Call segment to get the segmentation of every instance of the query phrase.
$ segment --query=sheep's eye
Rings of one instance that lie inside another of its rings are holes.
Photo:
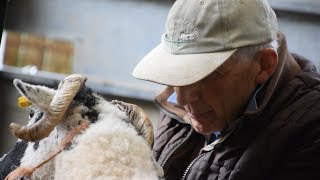
[[[35,122],[37,122],[42,118],[44,113],[42,111],[38,116],[37,118],[36,116]]]
[[[35,113],[33,110],[30,110],[29,115],[30,120],[32,117],[33,119],[33,117]]]

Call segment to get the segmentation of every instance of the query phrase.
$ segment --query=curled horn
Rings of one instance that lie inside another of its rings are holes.
[[[128,121],[134,126],[137,131],[139,135],[141,135],[150,146],[151,147],[153,143],[154,138],[153,135],[153,129],[152,124],[150,120],[144,111],[138,106],[133,104],[127,103],[121,102],[123,101],[114,100],[110,102],[116,105],[119,109],[125,112],[128,116]]]
[[[48,110],[44,114],[43,118],[34,124],[27,126],[23,126],[19,124],[13,123],[10,124],[10,128],[14,135],[19,138],[28,141],[35,141],[40,140],[48,136],[59,122],[60,122],[67,109],[75,96],[87,80],[85,76],[79,74],[75,74],[66,77],[59,85],[58,89],[49,106]]]

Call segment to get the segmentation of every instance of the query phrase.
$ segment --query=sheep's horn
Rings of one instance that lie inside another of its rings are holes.
[[[27,126],[22,126],[18,124],[14,123],[10,124],[11,131],[13,132],[15,136],[21,139],[28,141],[35,141],[40,140],[48,136],[59,122],[60,122],[67,109],[75,96],[87,80],[85,76],[78,74],[67,76],[64,80],[60,82],[58,89],[51,102],[48,109],[44,114],[43,118],[34,124]]]
[[[127,103],[121,101],[115,100],[114,100],[110,103],[117,105],[117,106],[120,110],[125,111],[129,118],[128,119],[133,126],[134,126],[138,133],[138,134],[142,135],[142,136],[150,146],[151,147],[153,143],[154,137],[152,124],[150,120],[144,111],[138,106],[133,104]]]

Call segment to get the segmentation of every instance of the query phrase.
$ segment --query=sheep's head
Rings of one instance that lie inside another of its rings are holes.
[[[25,83],[20,80],[16,79],[14,80],[14,84],[18,91],[30,101],[35,108],[30,111],[30,116],[31,120],[28,126],[22,126],[13,122],[10,127],[15,136],[21,139],[28,141],[35,141],[40,140],[48,136],[55,127],[59,123],[72,101],[75,96],[78,92],[83,86],[86,81],[86,77],[78,74],[74,74],[67,77],[62,81],[61,81],[57,90],[53,90],[42,86],[38,86],[32,85]]]
[[[57,90],[55,90],[42,86],[25,83],[17,79],[14,80],[14,84],[22,96],[24,96],[32,105],[28,108],[30,112],[29,123],[26,127],[15,123],[11,123],[10,127],[15,136],[26,141],[37,141],[47,137],[56,126],[63,120],[69,122],[68,119],[87,120],[94,123],[98,118],[99,111],[98,113],[93,107],[101,97],[92,92],[90,88],[85,87],[86,77],[77,74],[66,77],[63,81],[61,81]],[[115,100],[110,103],[117,107],[127,115],[125,121],[132,124],[135,128],[139,135],[143,137],[150,146],[153,142],[153,130],[151,122],[147,116],[141,108],[133,104],[126,103]]]

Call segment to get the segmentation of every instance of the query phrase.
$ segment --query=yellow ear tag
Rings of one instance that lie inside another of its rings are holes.
[[[18,106],[21,108],[25,108],[30,106],[31,105],[33,104],[24,96],[22,96],[18,98]]]

